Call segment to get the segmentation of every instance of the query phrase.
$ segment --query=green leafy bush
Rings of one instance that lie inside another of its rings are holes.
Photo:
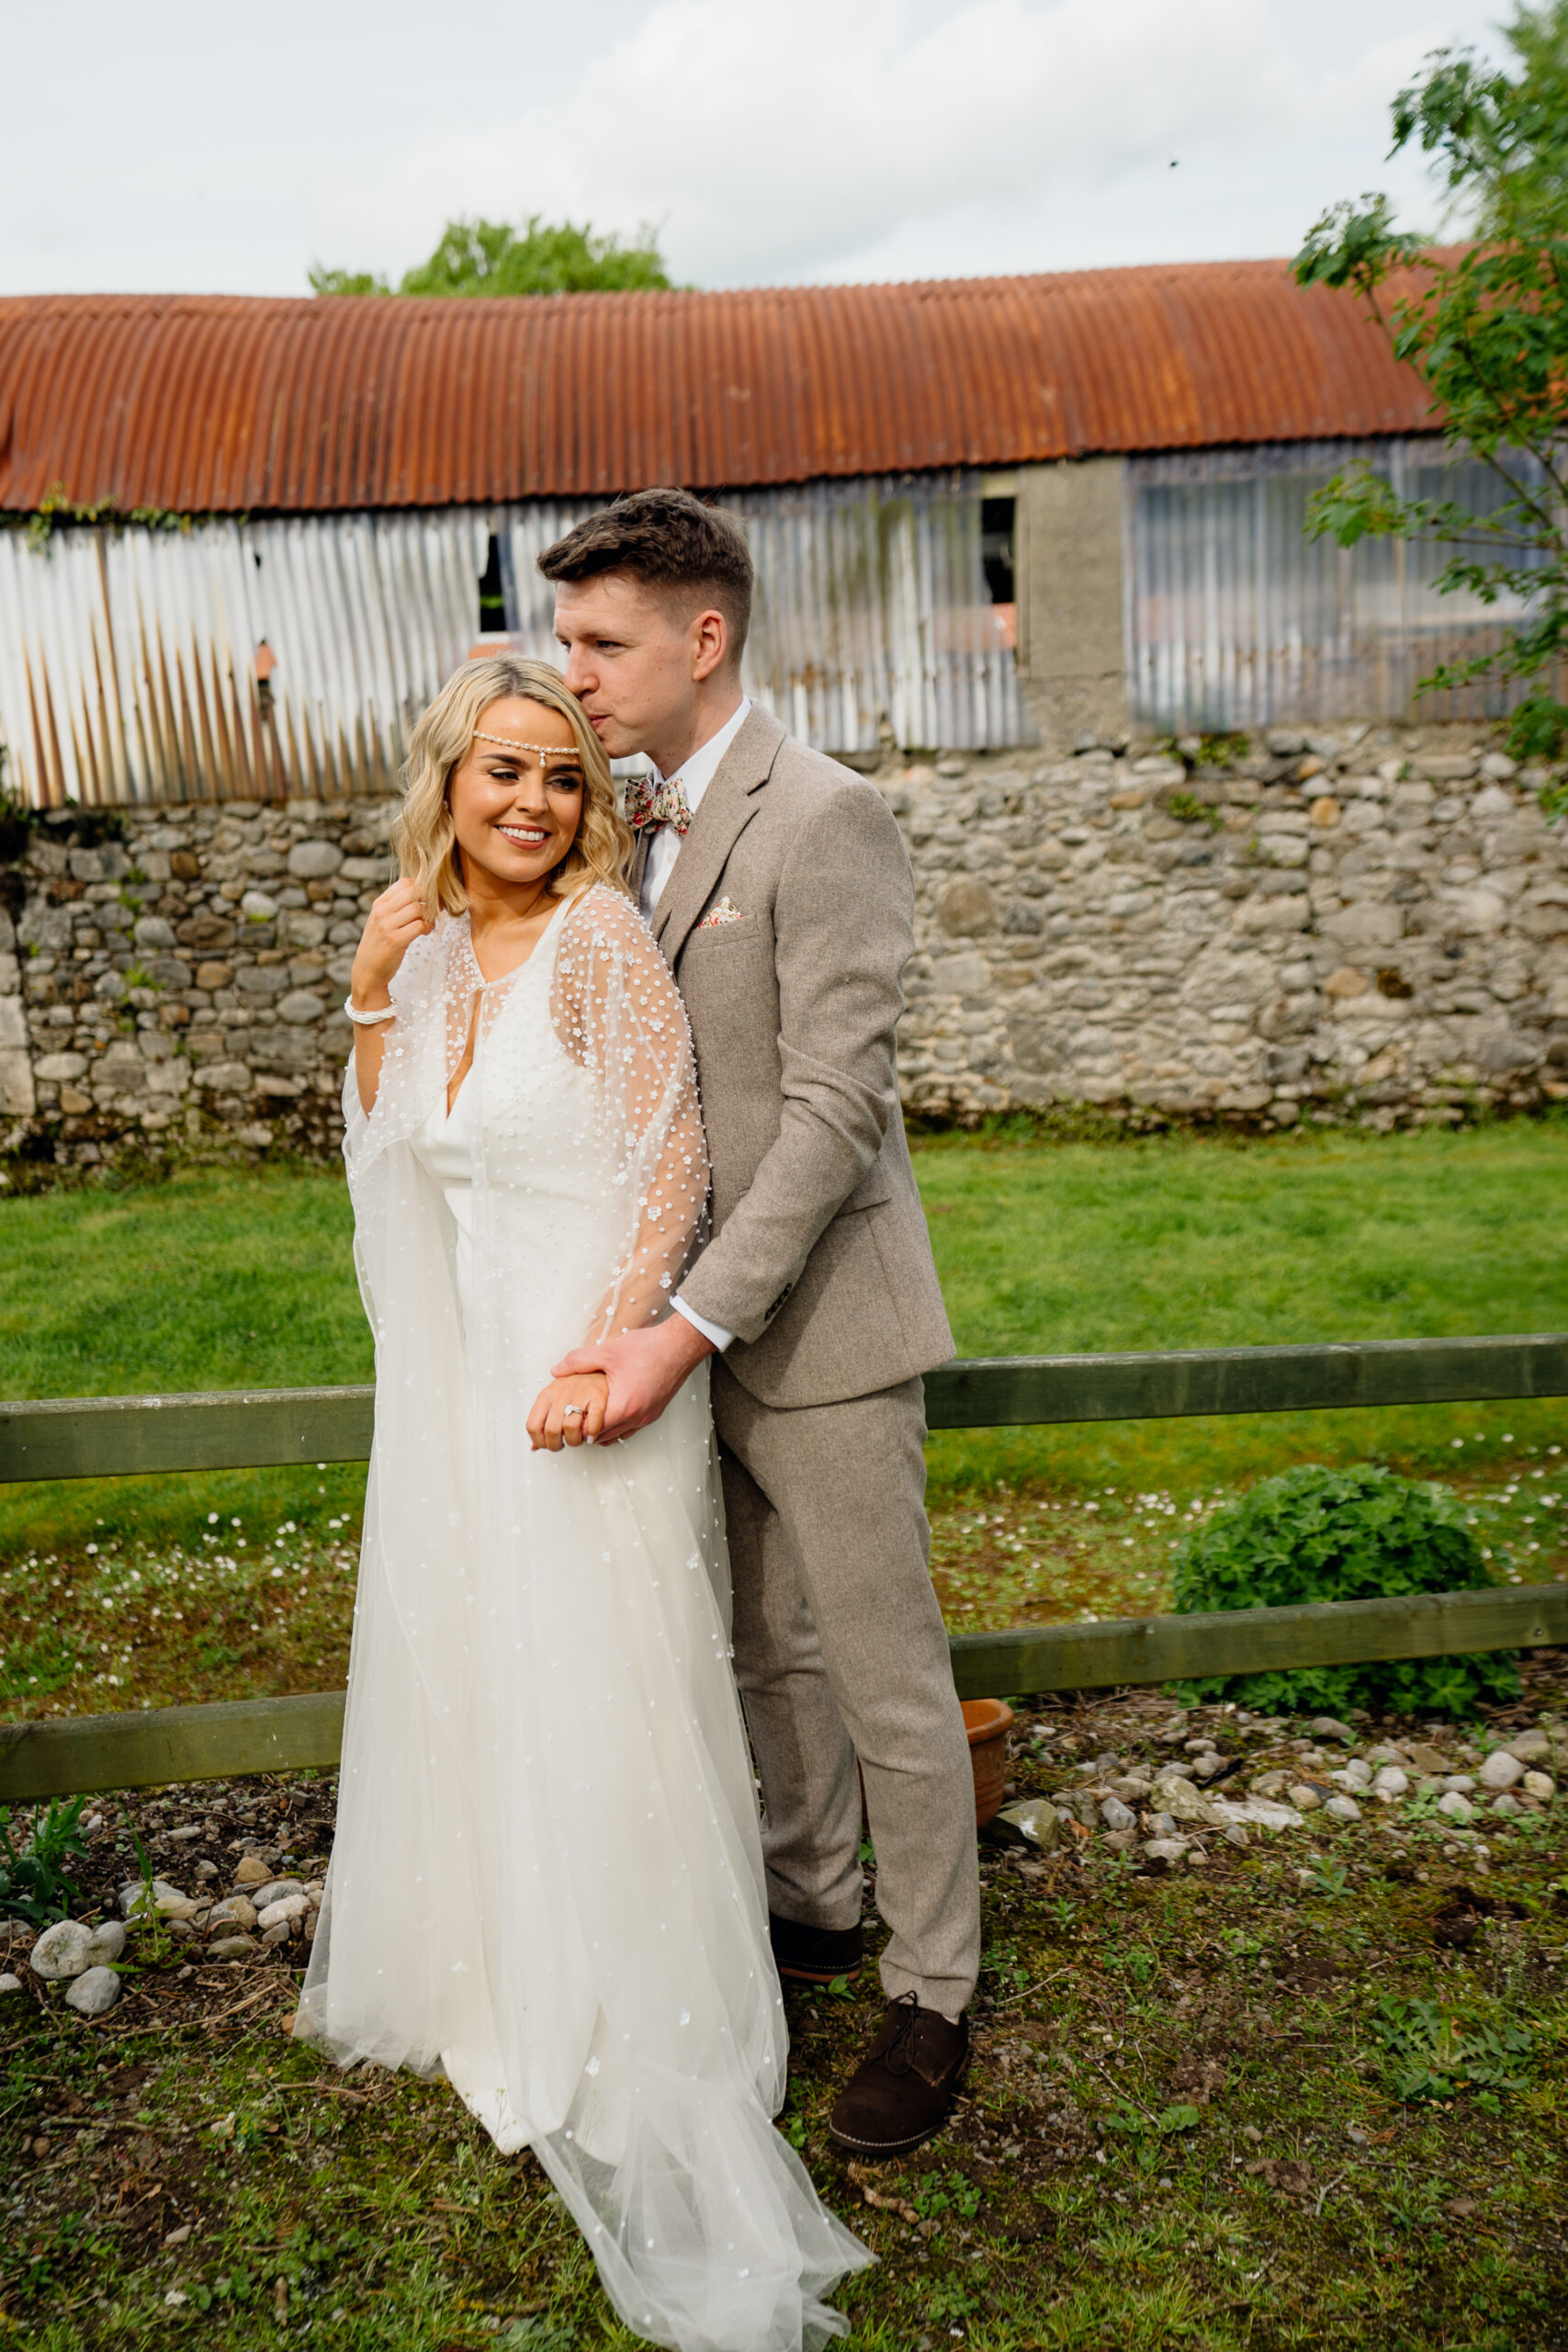
[[[56,1800],[33,1818],[29,1841],[19,1855],[10,1834],[16,1825],[8,1809],[0,1810],[0,1916],[17,1916],[39,1927],[66,1917],[68,1903],[76,1900],[76,1891],[64,1873],[64,1866],[71,1859],[85,1857],[88,1850],[78,1827],[85,1801],[80,1794],[62,1804]]]
[[[1466,1506],[1450,1489],[1364,1464],[1338,1471],[1308,1464],[1259,1483],[1236,1503],[1224,1507],[1181,1541],[1175,1554],[1175,1607],[1182,1613],[1347,1600],[1482,1588],[1494,1581],[1466,1521]],[[1402,1713],[1467,1714],[1479,1699],[1505,1699],[1518,1691],[1516,1653],[1495,1653],[1210,1677],[1180,1686],[1184,1702],[1230,1700],[1262,1712],[1343,1713],[1349,1705]]]

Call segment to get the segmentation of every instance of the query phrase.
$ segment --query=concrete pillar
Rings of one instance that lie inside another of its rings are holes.
[[[1083,736],[1113,741],[1129,732],[1123,589],[1123,459],[1111,456],[1019,468],[1015,527],[1021,684],[1045,747],[1052,751],[1070,750]]]

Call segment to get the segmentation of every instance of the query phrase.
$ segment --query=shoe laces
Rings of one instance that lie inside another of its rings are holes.
[[[919,2013],[918,1995],[912,1990],[890,2001],[889,2007],[898,2009],[901,2013],[894,2032],[883,2053],[884,2063],[890,2074],[902,2075],[914,2070],[916,2063],[916,2036]]]

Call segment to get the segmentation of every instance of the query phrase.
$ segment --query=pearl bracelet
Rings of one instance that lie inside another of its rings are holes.
[[[345,998],[343,1010],[351,1022],[358,1025],[370,1025],[377,1024],[395,1017],[397,1009],[394,1004],[383,1009],[362,1011],[355,1009],[351,998]]]

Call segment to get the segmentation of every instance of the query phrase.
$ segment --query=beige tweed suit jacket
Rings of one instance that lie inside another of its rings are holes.
[[[933,1367],[954,1352],[903,1127],[895,1068],[902,974],[913,948],[913,883],[901,835],[880,794],[848,770],[790,738],[772,716],[753,707],[706,789],[652,917],[654,933],[679,982],[691,1022],[713,1171],[712,1238],[681,1287],[688,1306],[737,1335],[724,1361],[738,1382],[763,1405],[788,1408],[826,1405],[885,1389]]]

